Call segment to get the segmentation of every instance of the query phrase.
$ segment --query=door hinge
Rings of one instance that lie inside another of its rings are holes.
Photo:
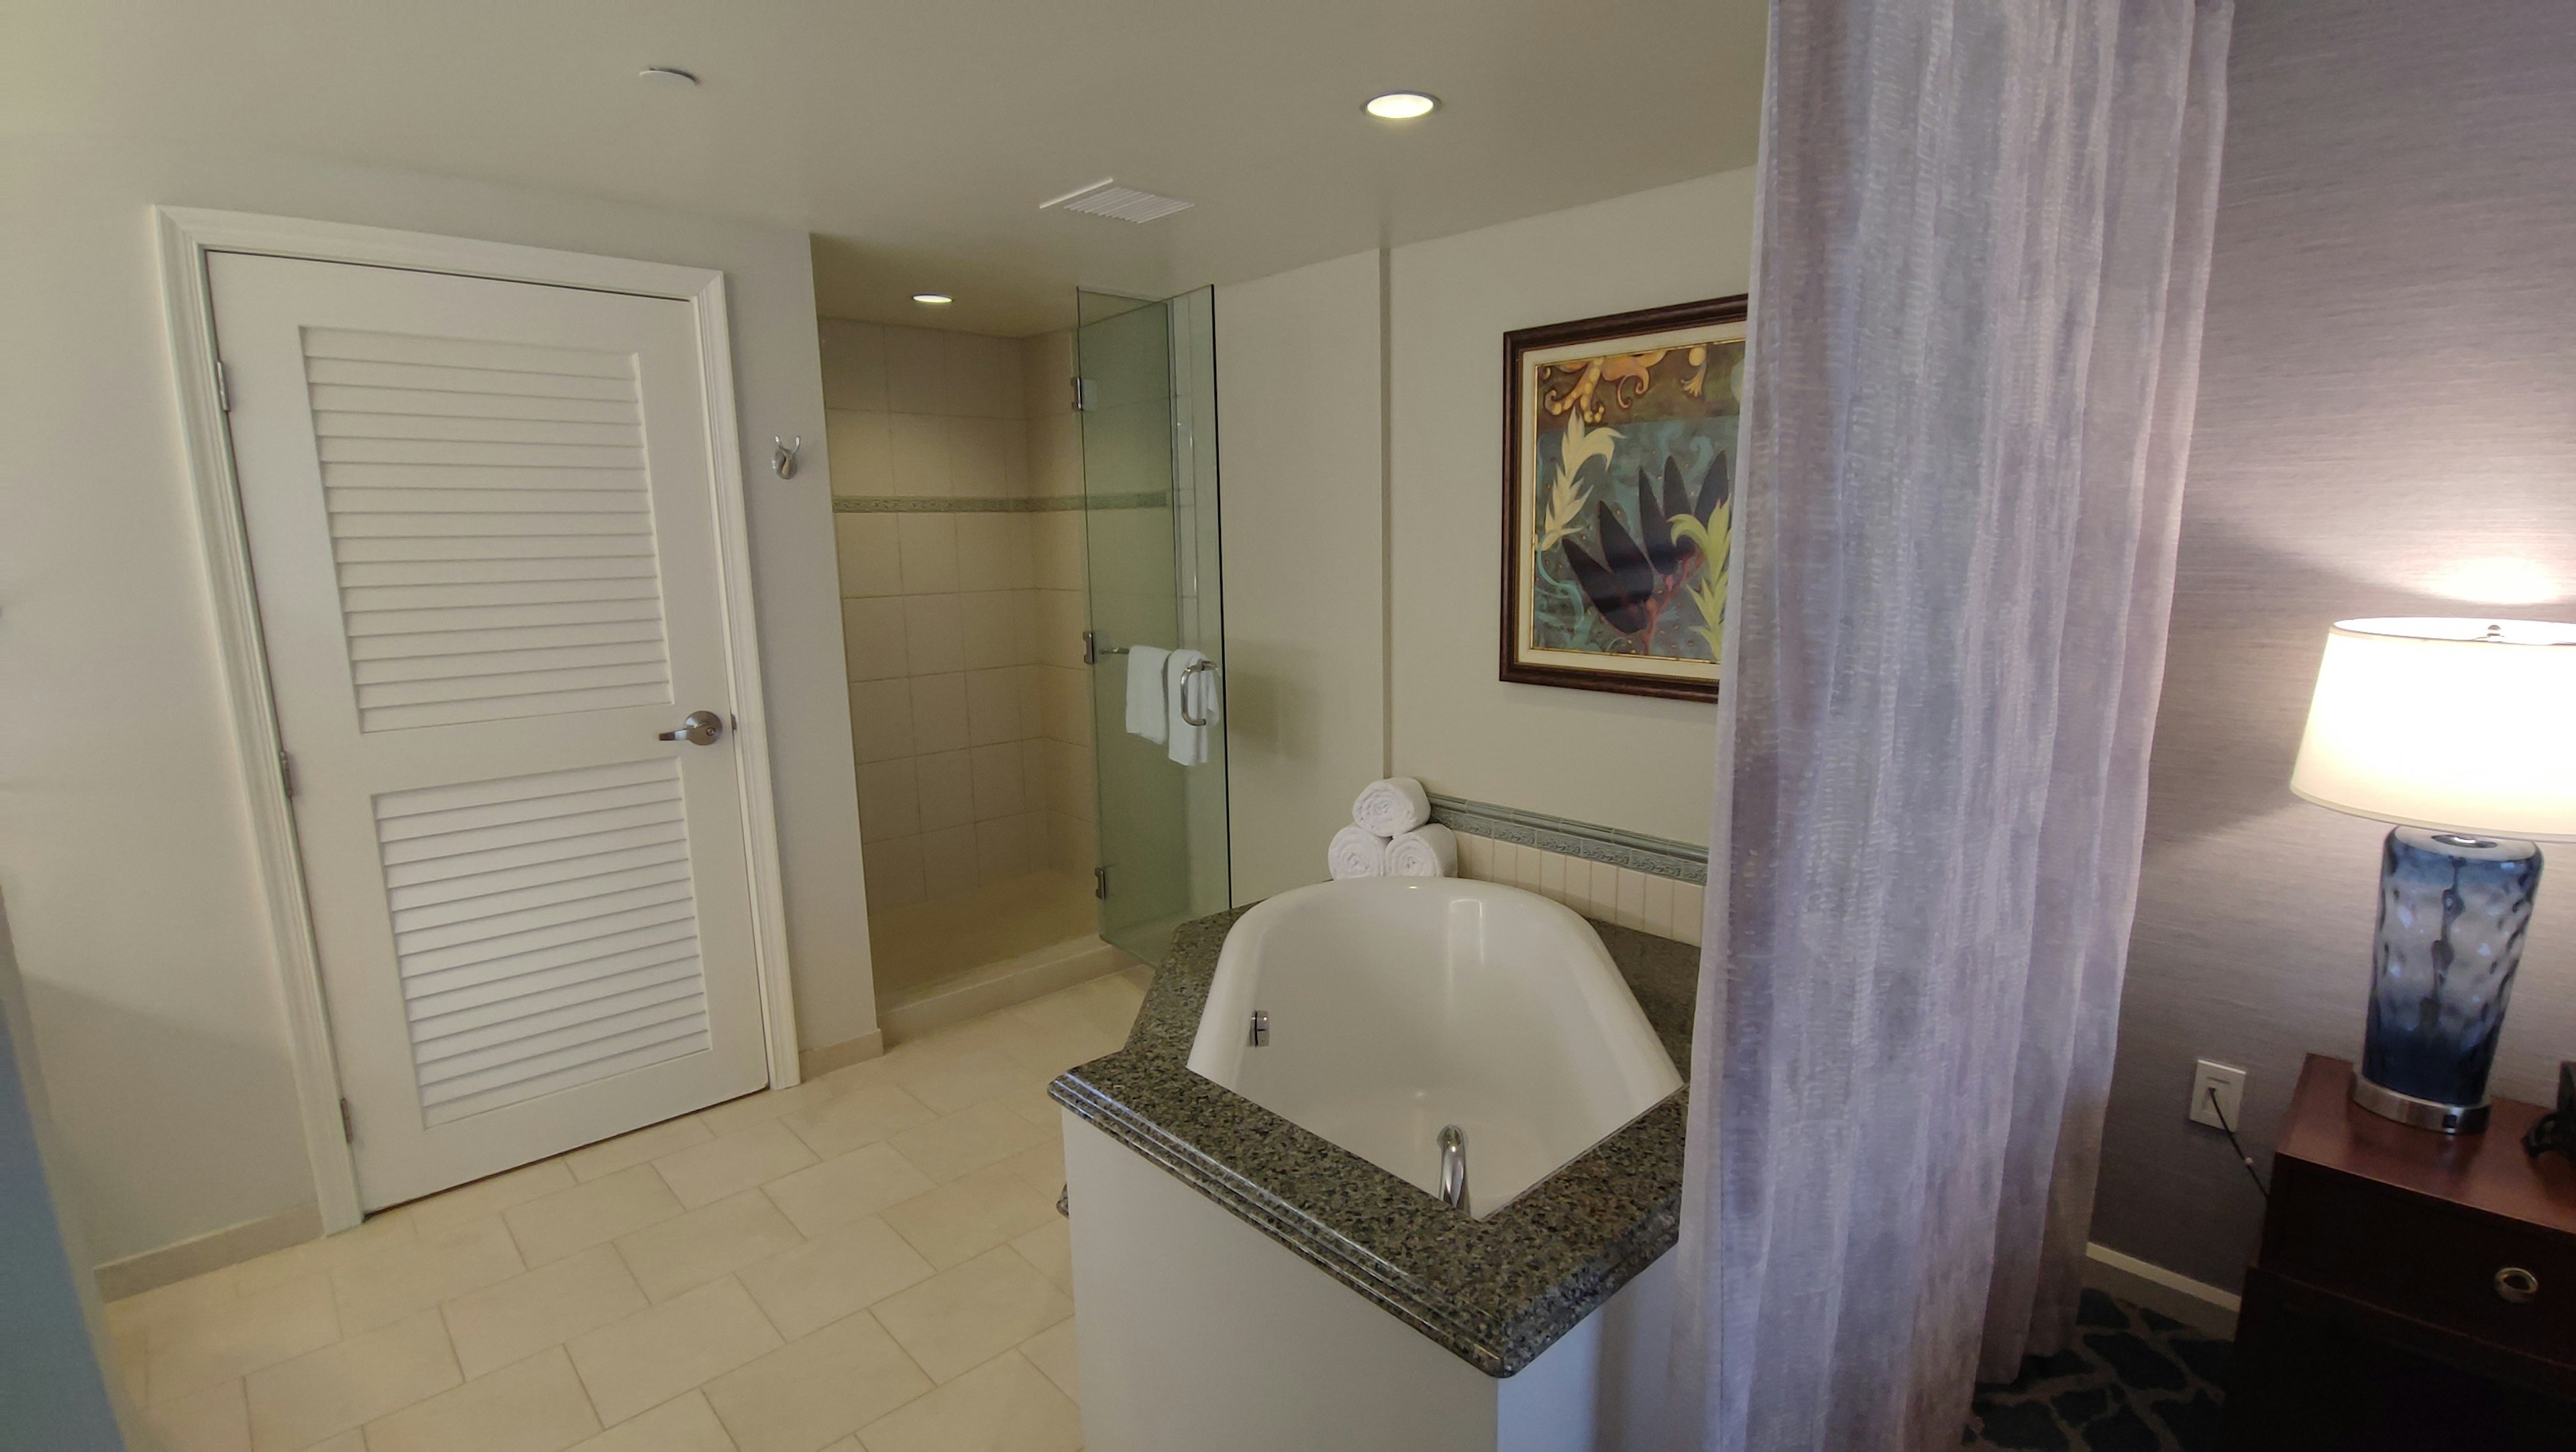
[[[1072,394],[1071,411],[1081,412],[1088,411],[1096,400],[1094,381],[1076,375],[1070,381]]]
[[[354,1120],[351,1103],[345,1096],[338,1100],[341,1122],[344,1134],[344,1142],[354,1143]]]
[[[228,413],[233,409],[229,393],[228,368],[223,361],[217,360],[214,365],[214,380],[219,410]]]
[[[1105,901],[1109,895],[1109,875],[1107,866],[1095,866],[1093,873],[1095,880],[1095,890],[1094,895],[1096,899]]]
[[[278,754],[278,762],[284,794],[291,799],[297,795],[297,784],[291,757],[287,750],[281,747]]]

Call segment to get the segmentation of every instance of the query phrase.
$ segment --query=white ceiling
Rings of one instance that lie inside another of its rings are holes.
[[[1015,335],[1063,325],[1074,283],[1153,293],[1247,278],[1367,248],[1439,236],[1752,163],[1756,147],[1763,46],[1763,0],[1626,0],[1606,5],[1487,0],[651,0],[6,0],[0,22],[0,127],[186,139],[553,188],[805,228],[813,233],[821,312]],[[1109,176],[1196,202],[1194,209],[1145,225],[1037,210],[1041,200]],[[1423,122],[1379,123],[1360,111],[1367,96],[1396,87],[1435,92],[1445,107]],[[638,82],[643,65],[683,66],[705,78],[694,92]],[[924,288],[956,294],[955,307],[932,314],[907,300]],[[1616,238],[1566,266],[1617,267]]]

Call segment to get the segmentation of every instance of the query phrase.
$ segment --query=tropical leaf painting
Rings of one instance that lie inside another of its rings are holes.
[[[1655,670],[1646,662],[1697,663],[1702,670],[1658,671],[1663,678],[1712,678],[1722,652],[1724,599],[1743,354],[1740,325],[1727,324],[1701,339],[1656,340],[1657,346],[1535,360],[1528,367],[1521,409],[1529,443],[1522,572],[1529,590],[1522,651],[1611,657],[1601,665],[1628,673]]]
[[[1589,485],[1584,482],[1584,465],[1598,460],[1606,465],[1616,449],[1617,431],[1605,428],[1586,431],[1579,413],[1568,418],[1567,427],[1558,433],[1554,476],[1546,497],[1537,546],[1542,552],[1563,541],[1579,529],[1583,506],[1589,502]]]

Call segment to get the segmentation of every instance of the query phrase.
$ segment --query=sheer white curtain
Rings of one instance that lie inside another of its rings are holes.
[[[1720,751],[1733,788],[1712,845],[1727,889],[1711,893],[1682,1236],[1684,1302],[1676,1348],[1677,1447],[1713,1452],[1955,1448],[1975,1373],[1998,1378],[2070,1335],[2138,869],[2148,749],[2162,662],[2223,116],[2229,0],[1774,0],[1735,573]]]

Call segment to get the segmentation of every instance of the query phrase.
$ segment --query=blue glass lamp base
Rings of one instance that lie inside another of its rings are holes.
[[[2513,978],[2521,955],[2543,859],[2535,843],[2483,838],[2398,826],[2385,841],[2367,1033],[2353,1101],[2388,1118],[2448,1133],[2477,1133],[2487,1119],[2487,1084]]]

